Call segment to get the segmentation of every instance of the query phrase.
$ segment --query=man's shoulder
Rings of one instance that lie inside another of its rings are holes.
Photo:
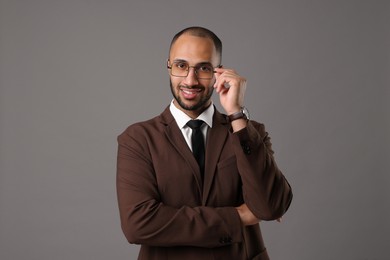
[[[157,133],[162,132],[164,126],[168,124],[173,118],[169,111],[168,110],[164,110],[161,114],[154,117],[150,119],[144,121],[140,121],[132,124],[127,127],[119,136],[119,137],[124,135],[137,137],[138,136],[140,137],[146,135],[152,135]]]
[[[161,122],[160,116],[156,116],[152,118],[144,121],[140,121],[135,123],[130,124],[121,134],[122,135],[128,133],[126,134],[133,133],[144,133],[154,129],[158,128],[158,125],[162,123]]]

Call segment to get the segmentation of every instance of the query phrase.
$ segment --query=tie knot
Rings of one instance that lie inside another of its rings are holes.
[[[191,120],[187,122],[187,126],[188,126],[192,129],[199,129],[202,125],[204,122],[201,120]]]

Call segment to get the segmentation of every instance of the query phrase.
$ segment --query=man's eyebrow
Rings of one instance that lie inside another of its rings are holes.
[[[175,59],[171,62],[183,62],[188,63],[186,60],[182,59]]]
[[[196,65],[212,65],[212,63],[210,62],[201,62]]]
[[[194,66],[207,65],[212,65],[212,63],[208,61],[202,61],[204,62],[200,62],[194,65]],[[183,59],[175,59],[171,62],[177,63],[179,62],[183,62],[189,64],[189,62]]]

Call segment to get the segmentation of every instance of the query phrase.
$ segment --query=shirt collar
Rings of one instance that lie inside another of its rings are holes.
[[[186,126],[186,123],[191,120],[192,120],[189,116],[179,109],[173,104],[173,100],[172,100],[169,108],[179,127],[181,129]],[[212,102],[211,105],[196,118],[197,119],[202,120],[211,128],[212,126],[214,110],[214,106]]]

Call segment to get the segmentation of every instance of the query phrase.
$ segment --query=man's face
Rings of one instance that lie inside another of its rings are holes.
[[[184,112],[189,111],[195,112],[199,114],[210,105],[213,91],[213,85],[215,82],[215,77],[208,79],[199,79],[196,74],[194,68],[190,66],[188,74],[186,77],[178,77],[170,75],[170,80],[171,90],[175,100],[175,105]],[[169,63],[170,65],[176,62],[184,62],[191,66],[197,66],[201,64],[210,64],[215,68],[218,64],[218,56],[213,43],[211,39],[198,37],[185,34],[179,37],[173,45],[170,51]]]

